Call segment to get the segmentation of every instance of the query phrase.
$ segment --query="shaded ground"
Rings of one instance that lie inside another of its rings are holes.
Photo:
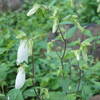
[[[95,95],[97,96],[92,97],[90,100],[100,100],[100,95]]]

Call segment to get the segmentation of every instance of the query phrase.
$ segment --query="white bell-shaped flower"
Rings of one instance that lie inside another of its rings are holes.
[[[18,65],[24,62],[24,61],[27,62],[28,62],[29,51],[28,48],[28,40],[26,39],[22,40],[21,39],[20,43],[17,54],[17,65]]]
[[[25,82],[25,71],[23,67],[20,67],[18,70],[18,72],[16,78],[15,84],[15,88],[18,89],[22,88]]]

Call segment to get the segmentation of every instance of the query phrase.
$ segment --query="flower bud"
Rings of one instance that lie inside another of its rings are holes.
[[[55,33],[57,30],[59,22],[57,17],[56,19],[55,17],[52,29],[52,33]]]
[[[27,13],[27,16],[30,16],[34,14],[40,7],[40,5],[38,4],[34,4],[33,8]]]

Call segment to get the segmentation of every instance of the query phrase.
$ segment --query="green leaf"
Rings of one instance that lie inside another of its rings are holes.
[[[58,0],[54,0],[50,3],[49,7],[55,6],[54,5],[57,1]]]
[[[82,33],[87,36],[91,37],[92,36],[92,32],[89,30],[85,29]]]
[[[76,100],[76,95],[74,94],[68,94],[66,98],[66,100]]]
[[[94,82],[94,88],[100,90],[100,82],[95,82],[94,80],[93,84]]]
[[[7,96],[9,99],[10,100],[24,100],[22,94],[22,92],[18,89],[13,89],[9,91]]]
[[[50,78],[48,77],[43,77],[43,79],[41,81],[40,85],[43,87],[47,86],[49,83]]]
[[[69,39],[70,38],[74,36],[76,31],[77,31],[77,27],[75,26],[71,28],[68,30],[69,31],[65,33],[65,38]]]
[[[65,94],[61,92],[50,92],[49,95],[50,99],[49,97],[49,100],[76,100],[76,95],[74,94]]]
[[[82,89],[82,96],[83,100],[89,100],[89,99],[93,94],[93,92],[90,86],[88,85],[84,85],[84,87]]]
[[[66,100],[67,98],[67,96],[61,92],[50,92],[49,95],[50,99],[49,97],[49,100]]]
[[[0,48],[0,55],[7,51],[7,48]]]
[[[6,99],[4,94],[0,94],[0,100],[5,100]]]
[[[6,64],[4,64],[4,63],[0,65],[0,81],[5,80],[8,73],[8,69],[9,69]]]
[[[31,89],[26,90],[23,94],[25,98],[29,97],[33,97],[36,96],[35,91],[34,93],[34,88],[29,88]]]

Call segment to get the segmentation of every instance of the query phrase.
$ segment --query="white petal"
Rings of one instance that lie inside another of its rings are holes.
[[[28,51],[28,45],[27,40],[21,40],[20,43],[17,54],[17,65],[18,65],[25,61],[26,62],[28,62],[28,54],[29,56]]]
[[[18,89],[22,88],[25,82],[25,71],[23,67],[20,67],[18,70],[18,72],[16,78],[15,84],[15,88]]]

